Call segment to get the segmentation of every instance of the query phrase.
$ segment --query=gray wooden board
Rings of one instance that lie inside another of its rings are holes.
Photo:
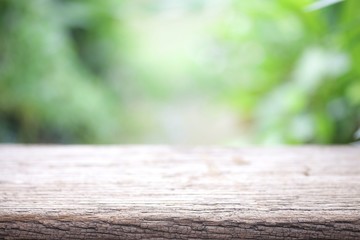
[[[163,146],[43,146],[0,145],[0,239],[360,239],[360,147],[350,146],[337,146],[325,147],[317,146],[262,148],[245,148],[200,147],[186,148]]]

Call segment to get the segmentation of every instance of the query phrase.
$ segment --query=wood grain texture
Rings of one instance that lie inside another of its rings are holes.
[[[360,239],[360,147],[319,147],[315,146],[271,148],[225,148],[213,147],[181,148],[161,146],[38,146],[0,145],[0,239]]]

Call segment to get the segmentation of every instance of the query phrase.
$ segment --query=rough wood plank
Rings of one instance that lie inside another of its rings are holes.
[[[0,239],[7,239],[210,239],[360,239],[360,147],[314,147],[254,148],[190,148],[130,146],[22,146],[2,145],[0,149]]]

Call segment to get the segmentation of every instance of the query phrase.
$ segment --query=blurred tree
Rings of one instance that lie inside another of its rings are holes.
[[[122,131],[121,125],[122,120],[119,94],[112,85],[111,73],[119,63],[121,54],[122,32],[119,8],[119,1],[104,0],[100,1],[92,0],[87,1],[47,0],[0,0],[0,137],[0,141],[41,142],[112,142],[120,138]]]
[[[356,0],[336,1],[326,1],[289,0],[273,1],[257,0],[253,1],[234,1],[224,22],[219,25],[218,33],[220,45],[224,48],[226,64],[219,76],[220,81],[226,81],[229,89],[224,92],[224,97],[236,108],[240,110],[240,114],[255,131],[255,142],[282,143],[346,143],[355,141],[354,134],[360,126],[360,87],[359,71],[360,57],[360,46],[358,25],[359,21],[360,2]]]

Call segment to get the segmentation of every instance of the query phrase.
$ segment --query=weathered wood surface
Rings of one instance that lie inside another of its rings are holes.
[[[360,239],[360,147],[310,147],[256,148],[191,148],[130,146],[22,146],[2,145],[0,149],[0,239],[222,239]]]

